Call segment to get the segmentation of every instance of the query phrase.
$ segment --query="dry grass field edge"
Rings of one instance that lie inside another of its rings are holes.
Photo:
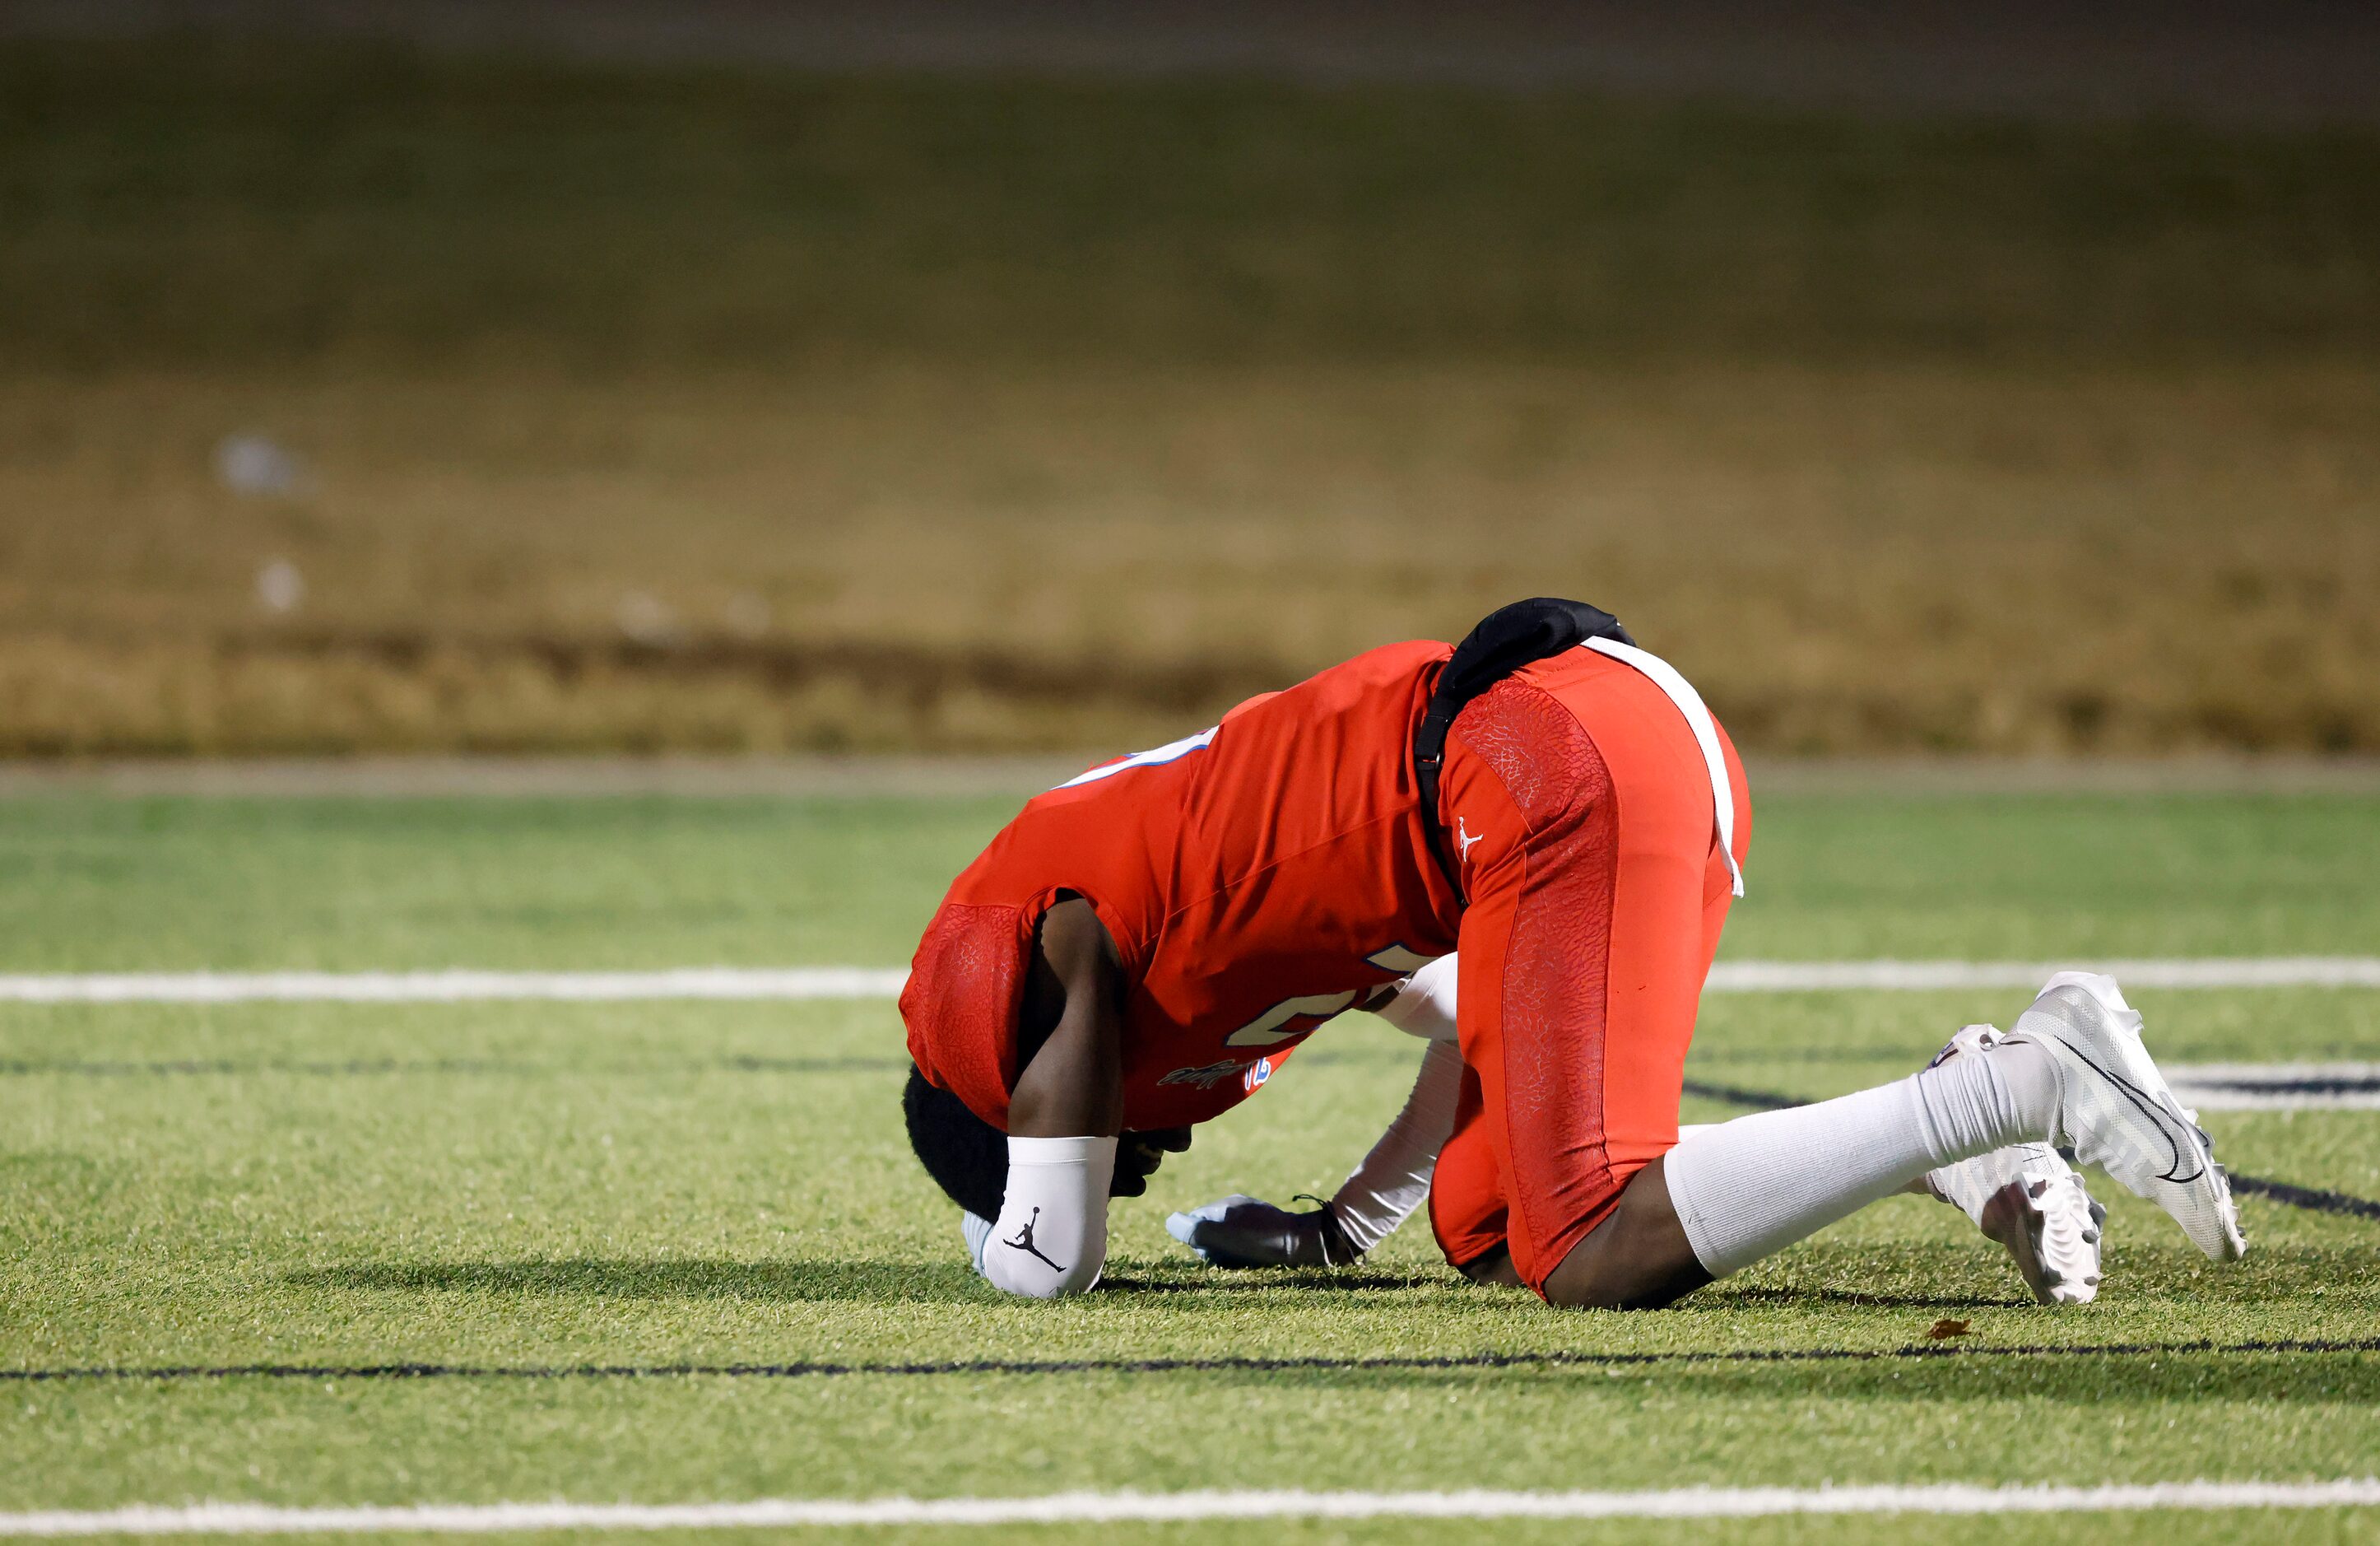
[[[1748,749],[1779,755],[2380,751],[2380,132],[1961,120],[1880,122],[1808,112],[1382,85],[820,79],[725,68],[627,69],[197,36],[164,42],[0,43],[0,757],[1105,749],[1172,739],[1244,697],[1392,639],[1458,636],[1496,603],[1550,591],[1606,604],[1698,683]]]
[[[2137,755],[2227,749],[2336,755],[2380,750],[2380,374],[2345,366],[2049,373],[1937,366],[1560,369],[1472,364],[1423,369],[992,370],[950,366],[588,383],[539,375],[251,377],[180,373],[0,385],[0,756],[284,755],[396,751],[1092,751],[1171,740],[1245,696],[1397,638],[1457,638],[1492,606],[1524,594],[1572,593],[1610,607],[1695,681],[1748,749],[1784,754]],[[223,435],[267,432],[302,460],[303,483],[264,498],[226,490],[213,463]]]

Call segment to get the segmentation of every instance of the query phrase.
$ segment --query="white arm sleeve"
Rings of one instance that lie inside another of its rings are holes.
[[[1090,1290],[1098,1282],[1104,1263],[1109,1195],[1118,1142],[1116,1137],[1022,1138],[1008,1138],[1009,1168],[1002,1209],[980,1249],[983,1275],[995,1285],[1013,1294],[1045,1298]]]
[[[1367,1251],[1400,1226],[1427,1199],[1437,1156],[1452,1130],[1463,1067],[1459,1048],[1451,1041],[1433,1040],[1427,1049],[1406,1105],[1331,1199],[1331,1209],[1348,1240],[1361,1251]]]
[[[1452,1042],[1457,1040],[1456,1002],[1457,956],[1448,956],[1428,963],[1402,981],[1395,996],[1375,1012],[1398,1029],[1426,1041]]]

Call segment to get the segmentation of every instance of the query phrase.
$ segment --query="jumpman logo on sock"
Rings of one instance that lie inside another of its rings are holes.
[[[1035,1207],[1029,1219],[1021,1224],[1019,1236],[1015,1239],[1002,1240],[1002,1244],[1024,1251],[1041,1260],[1054,1272],[1062,1272],[1066,1270],[1038,1250],[1034,1241],[1034,1232],[1040,1208]]]

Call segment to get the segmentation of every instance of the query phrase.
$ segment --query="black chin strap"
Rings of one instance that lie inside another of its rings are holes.
[[[1509,604],[1484,618],[1460,644],[1439,676],[1414,739],[1415,768],[1432,852],[1451,883],[1460,891],[1459,870],[1448,851],[1438,813],[1439,789],[1446,740],[1456,715],[1475,697],[1528,664],[1563,652],[1591,639],[1601,638],[1633,645],[1634,641],[1614,615],[1584,603],[1556,598],[1535,598]]]

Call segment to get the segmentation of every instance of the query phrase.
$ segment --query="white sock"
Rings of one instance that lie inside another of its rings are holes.
[[[2048,1054],[2020,1041],[1974,1056],[1954,1058],[1907,1079],[1812,1105],[1759,1114],[1694,1131],[1668,1153],[1664,1165],[1670,1197],[1697,1258],[1715,1277],[1732,1273],[1896,1191],[1934,1169],[2017,1142],[2047,1140],[2056,1116],[2058,1084]]]

